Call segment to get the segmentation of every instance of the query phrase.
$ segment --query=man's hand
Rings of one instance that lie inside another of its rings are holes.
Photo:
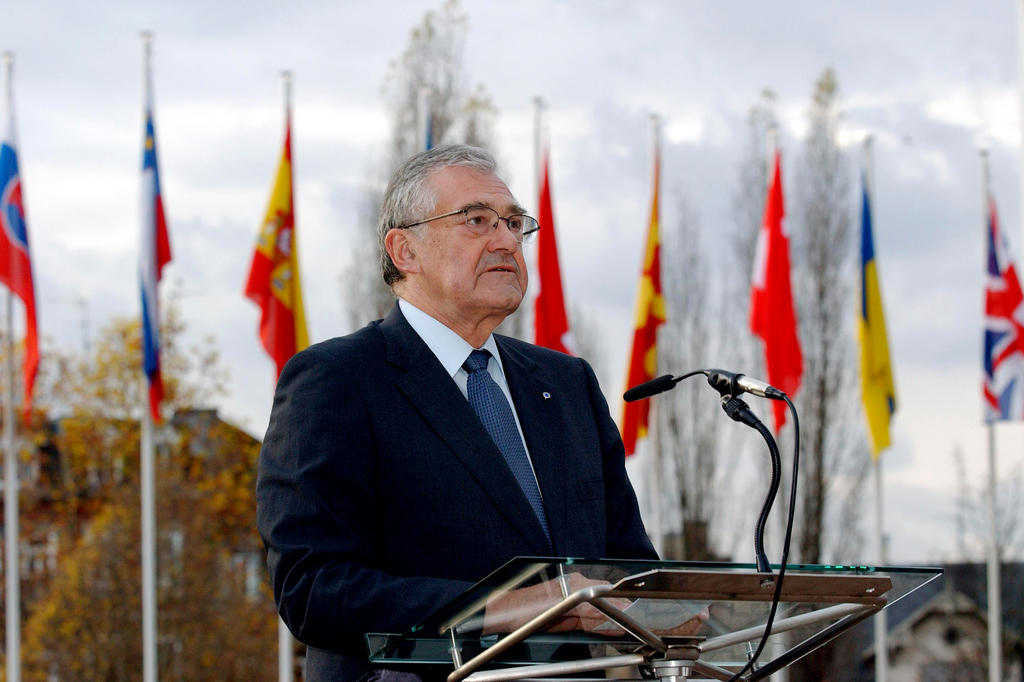
[[[493,597],[488,601],[485,609],[483,634],[508,633],[528,622],[564,598],[559,580],[552,580],[532,586],[509,591]],[[546,628],[547,632],[581,631],[590,632],[599,626],[608,623],[607,617],[588,602],[568,611]],[[604,581],[590,579],[578,573],[571,573],[563,579],[567,584],[567,592],[571,594],[587,587],[610,584]],[[630,604],[629,600],[615,599],[610,602],[618,608],[625,609]],[[612,630],[600,630],[604,634],[621,634],[623,630],[616,628]]]

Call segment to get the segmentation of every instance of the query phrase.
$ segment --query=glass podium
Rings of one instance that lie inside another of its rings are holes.
[[[777,565],[771,574],[758,572],[753,564],[658,561],[587,560],[516,557],[406,633],[369,633],[366,637],[373,664],[446,674],[448,682],[557,679],[568,674],[575,679],[660,679],[674,682],[689,679],[730,680],[747,662],[762,639],[776,587]],[[939,568],[814,565],[787,565],[771,633],[756,665],[741,677],[745,680],[761,680],[829,642],[841,633],[941,575]]]

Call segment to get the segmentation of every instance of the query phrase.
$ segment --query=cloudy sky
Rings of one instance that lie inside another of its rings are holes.
[[[980,487],[986,472],[980,396],[982,241],[978,148],[990,148],[993,188],[1014,254],[1021,243],[1016,8],[1013,2],[827,2],[725,3],[667,0],[638,3],[575,0],[504,3],[463,0],[470,22],[464,53],[469,84],[484,83],[500,112],[496,134],[512,192],[533,206],[532,97],[548,101],[555,208],[567,295],[599,321],[606,392],[617,414],[650,193],[648,115],[655,111],[665,118],[664,221],[670,223],[676,195],[685,196],[710,239],[728,229],[747,112],[765,87],[777,92],[785,182],[799,153],[812,84],[827,66],[837,71],[843,115],[840,137],[854,165],[865,134],[875,135],[876,239],[900,400],[892,450],[885,455],[886,500],[893,562],[928,562],[958,557],[952,510],[957,484],[952,451],[964,451],[968,484]],[[137,315],[136,257],[141,127],[141,29],[152,30],[160,166],[174,253],[162,293],[176,292],[194,340],[213,335],[231,374],[230,394],[216,403],[225,417],[261,436],[269,411],[274,370],[256,342],[257,309],[240,294],[280,150],[282,127],[280,70],[294,71],[294,171],[301,264],[312,340],[349,332],[341,285],[365,176],[381,163],[389,126],[380,84],[411,29],[437,1],[165,2],[105,2],[100,5],[42,0],[19,4],[0,28],[0,49],[14,51],[19,143],[43,333],[65,348],[78,348],[112,316]],[[1002,479],[1024,467],[1024,431],[1016,424],[997,429]]]

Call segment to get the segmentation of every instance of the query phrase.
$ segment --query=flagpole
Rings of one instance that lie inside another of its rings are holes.
[[[545,105],[543,98],[539,95],[532,98],[534,109],[534,128],[533,151],[535,195],[539,196],[541,190],[542,180],[542,170],[541,166],[542,162],[543,144],[543,112]]]
[[[4,394],[4,526],[5,549],[4,556],[5,575],[6,657],[6,679],[15,682],[20,681],[20,620],[19,529],[19,483],[18,458],[15,449],[14,390],[13,293],[7,289],[5,301],[6,356],[4,366],[5,389]]]
[[[1018,0],[1017,4],[1018,10],[1018,88],[1019,120],[1021,139],[1019,151],[1020,177],[1020,196],[1024,198],[1024,0]],[[1022,236],[1024,238],[1024,206],[1021,206],[1020,213]],[[986,195],[985,199],[986,205],[988,200]],[[1024,245],[1023,238],[1021,244]]]
[[[290,631],[279,614],[278,621],[278,682],[293,682],[294,676],[294,641]],[[293,75],[291,71],[285,69],[281,73],[286,125],[290,125],[291,116]],[[417,141],[421,150],[426,148],[426,125],[425,120],[426,100],[428,90],[425,86],[420,89],[418,117],[420,121],[420,132],[421,138]]]
[[[987,522],[987,564],[988,638],[989,682],[1000,682],[1002,669],[1001,653],[1001,610],[1000,577],[996,506],[996,484],[997,472],[995,430],[994,420],[987,423],[988,459]],[[985,227],[986,243],[991,239],[990,190],[988,159],[988,151],[983,149],[979,151],[981,171],[982,189],[983,223]]]
[[[873,459],[874,509],[876,558],[880,566],[885,566],[888,562],[884,536],[883,491],[881,460],[880,453],[872,453]],[[874,617],[875,677],[876,682],[886,682],[888,669],[887,626],[887,611],[881,610]],[[864,173],[865,191],[868,197],[867,210],[874,211],[874,196],[875,183],[872,148],[874,138],[869,134],[864,141]],[[871,220],[872,227],[875,222]],[[861,371],[866,371],[863,367]]]
[[[778,139],[779,135],[777,125],[773,123],[767,131],[767,139],[765,205],[769,199],[768,194],[771,190],[771,185],[774,171],[775,159],[779,146]],[[780,496],[776,511],[778,546],[781,554],[786,532],[787,508],[788,501],[784,496]],[[786,682],[790,679],[788,667],[783,667],[771,678],[779,682]],[[776,436],[781,449],[784,442],[781,428]],[[786,472],[782,471],[780,481],[785,489]],[[788,644],[789,634],[780,634],[781,639]],[[767,364],[764,370],[767,374]]]
[[[428,136],[427,132],[428,122],[428,98],[430,91],[429,86],[423,85],[418,89],[417,104],[417,138],[416,140],[418,151],[423,151],[428,149]]]
[[[157,681],[157,646],[156,551],[155,497],[153,427],[147,397],[150,389],[144,366],[140,383],[142,405],[140,455],[141,519],[142,619],[143,653],[143,682],[153,682]],[[151,76],[150,61],[152,34],[145,30],[141,35],[143,51],[143,85],[146,117],[151,103]],[[140,254],[145,259],[146,254]]]
[[[540,247],[528,251],[524,250],[523,257],[526,263],[530,281],[534,283],[531,296],[524,298],[519,307],[519,314],[523,338],[531,339],[533,343],[539,343],[536,322],[538,302],[543,286],[540,268]],[[533,150],[534,195],[537,199],[536,209],[538,215],[543,200],[542,193],[543,172],[542,167],[545,143],[544,128],[544,99],[539,95],[535,95],[532,99],[534,111]],[[544,229],[552,229],[554,225],[546,225]]]
[[[652,512],[651,521],[652,544],[660,557],[664,551],[664,536],[662,506],[661,473],[662,465],[660,435],[657,416],[657,400],[650,398],[651,404],[648,416],[648,435],[651,446],[651,462],[649,470],[649,486]],[[657,113],[651,113],[649,119],[651,146],[651,156],[655,175],[652,179],[652,188],[660,179],[660,143],[661,119]],[[659,230],[660,228],[660,207],[652,207],[652,211],[659,210]],[[655,333],[655,347],[657,347],[657,327]],[[657,366],[653,372],[657,375]]]
[[[767,132],[767,143],[765,197],[765,205],[769,199],[768,195],[774,171],[775,158],[778,151],[778,127],[772,123]],[[777,523],[776,531],[778,538],[778,547],[782,548],[786,532],[787,506],[788,501],[784,495],[780,497],[776,519]],[[784,444],[781,428],[776,435],[780,448]],[[783,471],[780,479],[783,489],[785,488],[786,473]],[[788,669],[784,668],[780,673],[788,677]],[[767,364],[763,372],[767,375]]]
[[[6,642],[6,681],[16,682],[20,681],[20,646],[21,640],[19,546],[19,483],[18,458],[15,451],[14,388],[14,365],[13,292],[8,286],[5,301],[6,335],[4,373],[5,386],[3,410],[4,438],[4,542]],[[13,99],[12,95],[13,53],[5,52],[3,56],[5,76],[7,115],[13,138]]]
[[[987,425],[988,445],[988,475],[987,517],[988,524],[987,575],[988,615],[987,621],[988,633],[989,677],[990,682],[1000,682],[1002,678],[1001,623],[1001,603],[999,553],[997,533],[996,502],[996,457],[995,424],[991,422]]]

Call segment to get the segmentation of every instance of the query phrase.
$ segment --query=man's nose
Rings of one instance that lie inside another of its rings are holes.
[[[494,250],[502,249],[512,251],[518,249],[520,245],[519,241],[511,230],[507,219],[498,217],[497,224],[492,230],[490,237],[490,244]]]

